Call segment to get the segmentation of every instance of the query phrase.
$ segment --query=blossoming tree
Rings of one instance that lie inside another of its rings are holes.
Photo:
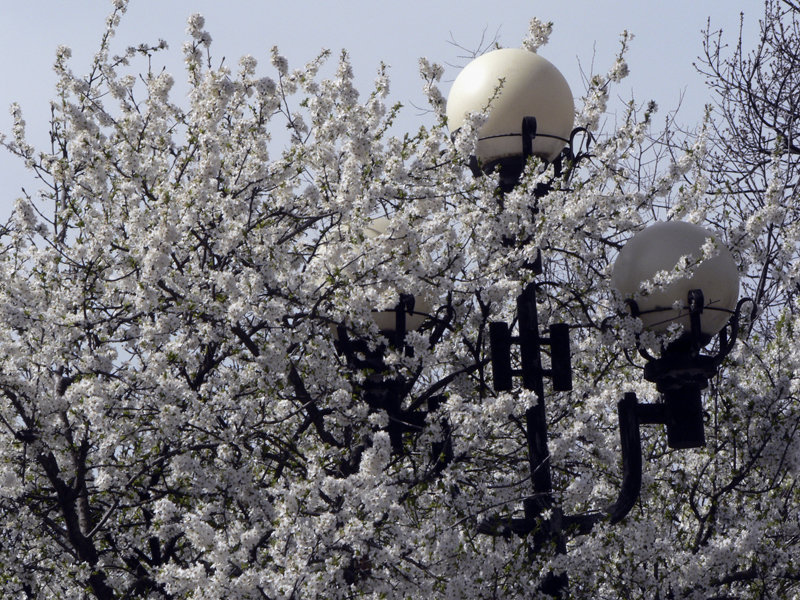
[[[570,595],[577,598],[791,598],[798,590],[798,378],[796,272],[779,273],[797,262],[798,235],[779,166],[772,179],[781,193],[766,193],[756,213],[731,211],[708,186],[706,131],[673,158],[650,148],[650,108],[641,116],[630,106],[616,130],[602,132],[599,125],[610,91],[627,70],[622,55],[607,76],[591,79],[577,122],[596,135],[592,159],[556,178],[552,167],[532,159],[517,187],[498,201],[495,177],[474,178],[465,163],[475,146],[479,115],[451,138],[438,85],[443,68],[420,61],[434,122],[402,137],[391,129],[399,107],[386,106],[389,82],[384,68],[366,97],[355,91],[346,53],[330,79],[318,75],[329,53],[294,71],[275,48],[267,73],[249,56],[234,69],[214,66],[202,17],[192,17],[184,53],[190,92],[185,105],[172,97],[173,76],[146,68],[161,44],[112,53],[113,33],[126,4],[118,2],[88,76],[79,78],[69,69],[67,48],[57,53],[58,91],[51,123],[52,148],[35,150],[26,140],[21,109],[3,146],[24,160],[42,185],[38,194],[20,197],[0,239],[0,587],[7,598],[524,598],[541,596],[548,573],[568,573]],[[542,251],[540,320],[571,324],[574,390],[548,394],[551,462],[557,503],[570,514],[592,514],[614,499],[621,475],[615,405],[625,391],[656,401],[657,393],[625,351],[640,331],[609,285],[609,275],[620,246],[635,232],[657,219],[683,219],[719,230],[747,274],[765,273],[771,295],[758,294],[759,276],[742,282],[763,309],[746,322],[741,342],[705,395],[707,447],[681,452],[670,450],[659,428],[643,430],[645,468],[642,500],[621,524],[598,523],[591,531],[566,532],[566,553],[521,537],[482,534],[479,523],[495,514],[514,514],[531,492],[521,414],[537,399],[525,390],[495,393],[489,366],[488,323],[515,318],[515,297],[535,276],[526,266]],[[373,313],[393,307],[412,294],[426,319],[399,343],[389,344]],[[534,19],[527,46],[534,51],[549,31]],[[533,191],[545,180],[554,187],[531,211]]]

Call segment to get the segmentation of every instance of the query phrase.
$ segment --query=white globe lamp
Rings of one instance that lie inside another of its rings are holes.
[[[459,74],[453,84],[448,96],[446,113],[450,130],[454,132],[461,128],[470,113],[487,113],[488,119],[479,130],[476,156],[486,171],[508,159],[517,159],[523,154],[521,140],[523,118],[534,117],[537,123],[531,153],[548,161],[555,160],[568,141],[574,125],[574,101],[569,87],[563,75],[549,61],[534,53],[517,47],[491,51],[471,61]]]
[[[702,334],[709,339],[725,327],[735,309],[738,297],[739,281],[737,266],[730,252],[715,234],[700,226],[678,221],[656,223],[639,232],[624,245],[614,265],[611,283],[626,299],[634,301],[644,328],[658,332],[665,331],[671,324],[678,323],[688,331],[690,326],[688,300],[690,290],[701,290],[703,298],[703,308],[700,319]],[[680,261],[688,256],[688,276],[677,276]],[[667,283],[663,285],[648,285],[649,291],[642,288],[645,282],[652,284],[657,277],[662,281],[666,278]],[[709,242],[713,245],[707,258],[703,258],[703,247]]]
[[[432,307],[429,299],[422,297],[415,297],[413,307],[410,311],[405,311],[405,331],[413,331],[419,328],[428,316]],[[394,306],[374,310],[372,314],[373,319],[381,332],[394,333],[397,329],[397,311]],[[364,231],[366,238],[374,238],[385,233],[390,223],[389,219],[385,217],[378,217],[371,221]]]

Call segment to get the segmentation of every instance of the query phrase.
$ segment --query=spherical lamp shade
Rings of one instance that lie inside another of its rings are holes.
[[[548,161],[554,160],[565,146],[574,126],[574,103],[570,89],[564,77],[549,61],[530,51],[510,48],[492,51],[472,60],[459,74],[453,84],[447,100],[447,116],[449,129],[454,132],[462,126],[468,114],[488,112],[488,120],[481,126],[476,154],[481,163],[488,164],[505,158],[522,154],[521,134],[523,117],[535,117],[537,126],[532,153]]]
[[[414,331],[420,327],[432,309],[431,302],[426,298],[416,296],[412,313],[406,313],[406,320],[405,327],[406,331]],[[394,332],[396,329],[396,312],[393,305],[386,307],[382,307],[378,310],[373,311],[372,316],[379,329],[385,332]],[[390,223],[389,219],[385,217],[378,217],[370,222],[364,231],[366,237],[373,238],[385,233]]]
[[[662,331],[674,323],[679,323],[688,331],[689,325],[688,297],[690,290],[699,289],[703,292],[704,306],[701,316],[701,328],[703,335],[712,336],[725,327],[737,302],[739,282],[737,267],[730,252],[713,233],[697,225],[673,221],[654,224],[641,231],[628,241],[620,252],[614,266],[611,284],[626,298],[635,300],[644,327],[653,331]],[[654,287],[649,293],[642,290],[642,282],[653,281],[658,272],[674,273],[681,257],[691,255],[688,263],[691,276],[671,280],[663,287]],[[703,246],[709,238],[716,244],[715,250],[709,258],[703,260]]]

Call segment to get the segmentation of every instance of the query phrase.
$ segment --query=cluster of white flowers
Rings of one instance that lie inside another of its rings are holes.
[[[212,40],[210,34],[202,28],[205,26],[205,20],[202,15],[195,13],[189,18],[187,28],[187,33],[193,38],[203,45],[205,46],[209,46]]]
[[[553,28],[553,23],[549,22],[545,23],[534,17],[530,20],[528,32],[522,42],[522,47],[532,52],[537,52],[539,48],[547,44]]]

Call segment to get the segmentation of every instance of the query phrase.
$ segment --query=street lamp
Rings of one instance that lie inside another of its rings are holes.
[[[616,501],[601,514],[565,516],[553,500],[543,378],[550,377],[555,391],[572,388],[568,325],[550,324],[548,337],[540,334],[536,302],[537,283],[530,283],[517,299],[518,336],[513,336],[505,323],[490,323],[490,339],[495,391],[511,390],[513,376],[521,376],[522,386],[535,392],[538,402],[526,411],[526,436],[533,493],[524,499],[524,518],[490,518],[479,525],[480,532],[495,535],[533,535],[533,550],[547,542],[554,543],[557,552],[566,552],[565,530],[586,534],[602,519],[616,524],[624,519],[640,495],[642,462],[639,425],[665,423],[672,448],[691,448],[704,444],[701,392],[735,342],[738,317],[738,273],[732,258],[716,237],[697,226],[685,223],[665,223],[651,226],[633,238],[619,254],[612,282],[627,299],[633,315],[642,319],[644,326],[660,332],[676,322],[686,331],[656,359],[643,348],[639,350],[648,360],[644,377],[655,383],[665,402],[639,405],[635,395],[628,393],[618,404],[624,481]],[[475,175],[498,173],[499,197],[515,188],[530,156],[555,165],[554,177],[560,177],[565,158],[572,168],[589,152],[575,152],[574,105],[566,80],[551,63],[533,53],[519,49],[504,49],[487,53],[468,64],[454,81],[447,103],[448,126],[455,133],[474,112],[488,115],[478,132],[476,155],[469,160]],[[566,575],[549,574],[541,589],[552,596],[563,597],[567,584]],[[719,332],[718,353],[709,357],[699,352]],[[550,345],[551,369],[542,368],[541,346]],[[671,272],[685,261],[689,273],[664,278],[664,271]],[[519,345],[520,369],[511,368],[512,345]],[[536,187],[533,202],[553,188],[549,183]],[[533,265],[536,274],[541,273],[541,259]]]
[[[638,500],[642,479],[641,424],[665,424],[671,448],[693,448],[705,444],[701,392],[735,342],[741,302],[737,303],[738,277],[735,262],[716,236],[695,225],[674,222],[652,225],[633,237],[619,253],[611,281],[647,330],[672,333],[672,325],[684,329],[656,358],[641,343],[638,350],[647,361],[643,376],[655,384],[664,401],[641,405],[635,395],[628,392],[618,404],[623,472],[622,484],[617,500],[602,512],[572,516],[563,514],[553,497],[545,398],[545,378],[549,378],[555,391],[572,390],[569,324],[551,323],[545,336],[540,331],[536,295],[542,283],[530,282],[517,299],[517,336],[505,322],[490,323],[489,338],[494,389],[499,392],[512,389],[517,376],[524,388],[534,392],[538,401],[525,412],[525,430],[532,491],[524,500],[523,518],[493,517],[479,524],[479,531],[486,534],[532,536],[532,551],[552,543],[557,552],[566,553],[566,532],[585,535],[601,520],[614,524],[623,520]],[[588,156],[589,134],[584,135],[587,147],[576,148],[576,136],[582,129],[574,129],[574,104],[568,85],[556,68],[545,59],[523,49],[503,49],[488,53],[469,63],[454,81],[447,103],[448,124],[453,134],[476,112],[486,116],[477,133],[476,153],[469,161],[474,174],[496,176],[501,209],[504,195],[514,189],[532,156],[554,167],[551,181],[537,184],[533,194],[531,210],[537,211],[536,201],[551,191],[555,178],[567,180],[580,161]],[[422,430],[428,414],[437,409],[442,396],[421,397],[408,406],[402,405],[413,383],[391,374],[384,362],[386,344],[371,347],[366,340],[350,338],[344,325],[337,327],[336,346],[353,367],[371,371],[361,384],[363,396],[373,411],[385,410],[389,417],[388,430],[394,452],[403,453],[403,434]],[[438,324],[425,301],[403,293],[395,307],[381,307],[372,314],[388,345],[406,354],[405,333],[427,322],[446,328],[447,319]],[[543,592],[562,598],[567,586],[566,574],[549,574],[542,584]],[[378,218],[366,226],[365,237],[384,235],[389,221]],[[452,451],[441,444],[431,448],[433,455],[452,456]],[[719,336],[715,355],[701,353],[715,336]],[[550,368],[542,367],[542,346],[549,346]],[[541,253],[536,261],[524,267],[541,274]],[[512,368],[512,358],[519,356],[519,368]]]
[[[464,68],[453,83],[448,99],[447,108],[448,125],[453,131],[462,126],[468,114],[488,111],[488,118],[481,128],[477,151],[479,160],[488,165],[501,160],[517,161],[520,155],[519,146],[520,127],[525,117],[535,117],[538,126],[531,153],[551,162],[557,157],[567,142],[574,125],[574,105],[571,91],[564,77],[550,62],[536,54],[522,49],[508,48],[493,51],[476,58]]]
[[[373,347],[364,339],[352,337],[344,324],[338,324],[333,331],[335,347],[353,368],[370,372],[361,383],[363,398],[373,412],[384,411],[388,417],[387,429],[393,451],[399,454],[403,448],[403,435],[410,432],[415,433],[423,429],[427,414],[437,409],[442,397],[432,396],[417,404],[406,407],[402,404],[410,383],[400,376],[390,376],[384,359],[388,346],[411,356],[413,349],[405,344],[406,333],[419,329],[425,321],[431,318],[431,302],[424,294],[417,297],[407,293],[400,293],[397,302],[394,306],[381,307],[372,311],[372,318],[386,342]],[[386,234],[392,221],[386,217],[376,217],[367,223],[363,231],[364,238],[373,239]],[[452,452],[447,443],[434,443],[431,452],[436,456]]]
[[[739,283],[738,270],[731,254],[713,233],[697,225],[673,221],[654,224],[637,233],[622,249],[615,263],[611,283],[621,293],[634,316],[640,318],[646,331],[663,332],[678,325],[681,331],[680,336],[665,347],[658,358],[654,357],[639,343],[639,351],[647,361],[644,372],[645,379],[655,383],[664,400],[661,409],[670,447],[680,449],[699,447],[705,444],[701,392],[731,349],[735,340],[741,302],[737,303]],[[715,355],[707,355],[700,353],[718,333],[720,338]]]
[[[692,290],[699,289],[705,291],[701,310],[701,336],[708,339],[723,329],[728,322],[737,302],[739,282],[737,267],[730,252],[713,233],[700,226],[685,222],[671,221],[651,225],[638,233],[626,243],[615,262],[611,283],[628,301],[647,329],[660,332],[666,331],[671,324],[680,324],[686,332],[690,330],[691,311],[687,301]],[[691,273],[688,277],[681,275],[670,279],[669,274],[681,265]]]
[[[429,318],[432,307],[430,299],[424,296],[417,297],[406,293],[400,293],[396,304],[382,307],[372,310],[372,320],[377,326],[383,337],[393,346],[401,346],[407,332],[419,329],[426,319]],[[371,219],[366,223],[362,231],[363,237],[367,239],[374,239],[386,234],[390,228],[391,218],[382,216]],[[341,325],[334,327],[333,334],[335,342],[347,338],[347,330]],[[352,265],[346,265],[341,268],[345,271],[352,271]]]
[[[564,77],[550,62],[536,54],[523,49],[509,48],[489,52],[471,61],[455,79],[448,97],[446,113],[450,130],[454,132],[461,128],[470,115],[484,114],[488,117],[479,130],[476,153],[472,160],[473,171],[489,173],[499,171],[499,188],[508,193],[516,184],[530,156],[536,156],[547,162],[559,162],[565,145],[571,146],[574,133],[574,104],[572,94]]]
[[[657,223],[642,230],[627,242],[615,261],[611,283],[623,297],[632,315],[640,319],[644,330],[663,333],[678,325],[678,337],[668,343],[657,358],[637,339],[638,352],[646,359],[643,378],[654,383],[662,398],[661,402],[640,405],[635,393],[626,393],[618,405],[623,467],[623,480],[618,499],[609,510],[611,523],[621,521],[637,501],[640,492],[642,461],[639,425],[660,424],[666,427],[668,445],[674,449],[690,449],[705,445],[702,392],[736,342],[742,305],[750,300],[746,297],[737,302],[739,283],[737,267],[729,251],[713,233],[697,225],[675,221]],[[714,336],[718,337],[715,354],[702,354],[703,349],[710,344]]]

